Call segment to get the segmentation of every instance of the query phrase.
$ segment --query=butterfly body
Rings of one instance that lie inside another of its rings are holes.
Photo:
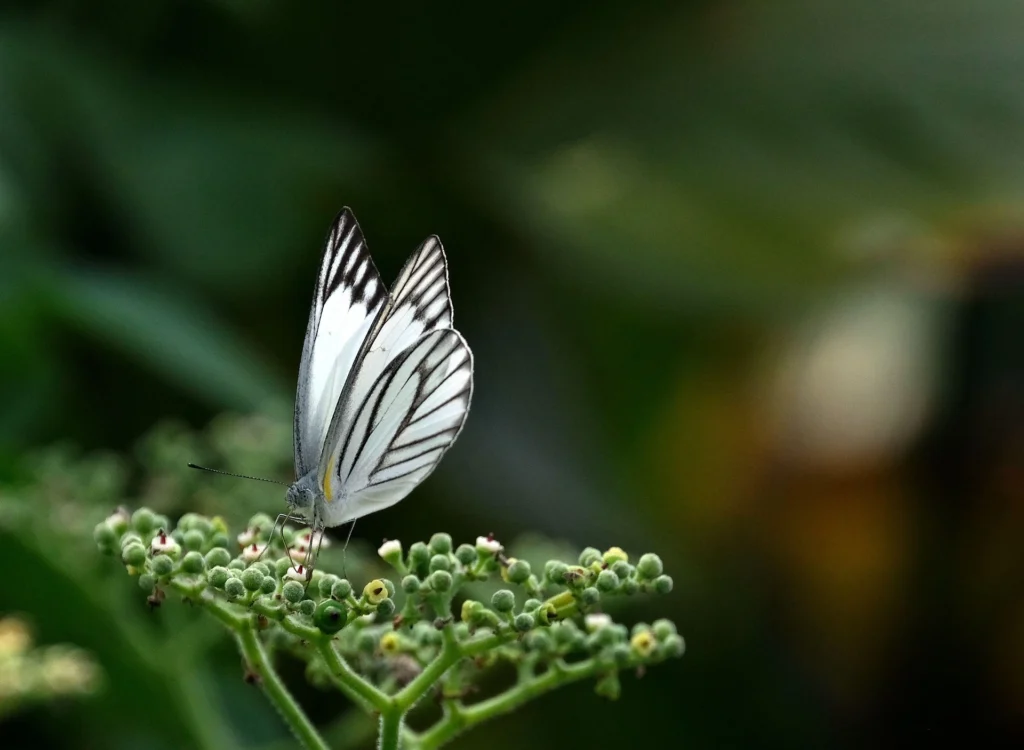
[[[317,281],[301,361],[294,416],[295,481],[285,493],[289,514],[305,519],[315,528],[333,527],[397,503],[430,474],[461,431],[470,407],[473,382],[473,358],[467,343],[453,327],[446,259],[439,239],[430,236],[407,261],[389,293],[369,256],[361,231],[350,211],[344,208],[335,221],[327,241]]]

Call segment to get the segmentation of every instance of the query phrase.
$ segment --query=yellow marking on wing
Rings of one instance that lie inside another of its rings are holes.
[[[336,458],[332,457],[324,477],[323,485],[325,502],[327,503],[331,503],[333,499],[332,483],[332,478],[335,460]]]

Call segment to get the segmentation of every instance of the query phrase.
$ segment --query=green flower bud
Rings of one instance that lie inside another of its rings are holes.
[[[661,575],[653,580],[654,590],[660,594],[666,594],[672,591],[673,585],[673,579],[667,575]]]
[[[253,516],[249,521],[247,527],[248,529],[257,530],[261,533],[269,533],[274,525],[273,521],[267,514],[260,513]]]
[[[620,589],[621,593],[631,596],[637,593],[639,589],[639,586],[635,579],[630,578],[623,581]]]
[[[549,653],[553,650],[553,640],[546,629],[538,629],[533,631],[527,636],[526,643],[527,649],[544,654]]]
[[[579,566],[573,566],[568,568],[564,577],[565,581],[571,589],[578,591],[586,587],[590,579],[590,572],[586,569]]]
[[[630,645],[634,653],[643,658],[649,657],[654,651],[657,646],[657,641],[652,632],[646,629],[642,629],[635,633],[631,639]]]
[[[503,572],[503,576],[506,580],[516,584],[524,584],[531,575],[531,566],[526,560],[513,559],[509,561],[508,567]]]
[[[654,621],[652,625],[652,630],[659,641],[665,641],[668,637],[677,633],[677,629],[674,623],[667,619],[662,618]]]
[[[280,578],[284,577],[292,566],[292,560],[288,557],[282,557],[272,561],[273,569],[275,577]]]
[[[358,633],[356,640],[356,648],[360,651],[367,653],[373,653],[377,645],[377,640],[371,630],[364,630]]]
[[[203,555],[197,551],[190,551],[183,557],[181,567],[184,572],[193,575],[198,575],[204,572],[205,568],[205,561]]]
[[[94,527],[93,537],[96,544],[102,548],[108,548],[113,547],[117,540],[117,534],[108,522],[103,521],[98,524]]]
[[[170,529],[171,527],[169,519],[165,515],[159,514],[155,514],[153,521],[153,529]]]
[[[586,606],[595,606],[600,600],[600,593],[596,587],[587,587],[581,592],[580,597],[581,602]]]
[[[125,564],[138,567],[144,564],[146,559],[146,550],[142,544],[136,543],[128,546],[122,551],[122,559]]]
[[[305,588],[299,581],[291,580],[284,583],[282,590],[282,595],[287,602],[295,604],[303,600],[305,593]]]
[[[463,602],[460,613],[460,618],[462,621],[467,623],[472,622],[477,612],[483,609],[482,603],[470,599],[468,599]]]
[[[378,550],[378,555],[386,562],[393,567],[397,568],[402,565],[402,560],[403,552],[400,540],[385,540]]]
[[[431,573],[439,570],[450,571],[451,567],[451,561],[447,555],[438,554],[432,557],[429,563],[429,569]]]
[[[202,532],[193,529],[185,532],[183,540],[183,545],[186,550],[200,550],[203,546],[206,540],[205,536]]]
[[[140,535],[148,536],[157,528],[156,523],[156,519],[152,511],[146,508],[139,508],[132,516],[132,526]]]
[[[612,646],[610,652],[611,656],[617,666],[621,667],[626,665],[631,661],[632,651],[630,646],[624,643],[617,643]]]
[[[436,533],[429,539],[429,550],[435,555],[448,555],[452,550],[453,543],[450,535],[446,533]]]
[[[315,626],[326,634],[333,634],[339,631],[345,624],[347,620],[347,612],[344,606],[338,602],[331,599],[325,599],[315,608],[313,619]]]
[[[514,620],[514,626],[517,631],[522,632],[526,632],[532,629],[535,625],[535,618],[533,614],[526,612],[524,612],[517,615]]]
[[[511,612],[515,605],[515,594],[510,590],[506,589],[502,589],[495,592],[491,599],[491,605],[494,610],[498,612],[505,613]]]
[[[602,558],[607,565],[613,565],[618,561],[628,562],[628,556],[625,551],[618,547],[612,547],[603,553]]]
[[[172,559],[168,556],[163,554],[158,554],[152,558],[150,565],[152,573],[158,577],[163,577],[168,575],[172,572],[174,564]]]
[[[240,571],[246,569],[247,565],[244,560],[238,559],[232,559],[226,567],[230,570],[236,571]]]
[[[367,583],[363,591],[363,597],[371,604],[375,605],[387,597],[387,589],[383,581],[379,579],[374,579]]]
[[[410,548],[408,558],[408,565],[410,569],[422,574],[426,574],[431,555],[429,549],[423,542],[415,542]]]
[[[123,534],[127,531],[130,517],[127,511],[119,507],[116,511],[105,519],[105,523],[114,531],[115,535],[119,536]]]
[[[227,534],[223,532],[215,531],[210,537],[210,546],[216,548],[226,548],[230,542]]]
[[[534,598],[529,598],[524,602],[523,607],[523,611],[529,612],[538,609],[541,605],[542,602],[538,599]]]
[[[683,656],[685,652],[685,642],[681,635],[675,634],[671,634],[663,642],[660,649],[661,654],[665,657],[673,657],[677,658]]]
[[[228,569],[222,566],[218,566],[211,569],[208,576],[208,581],[214,588],[223,589],[226,582],[230,576]]]
[[[234,577],[229,577],[224,586],[225,593],[231,598],[234,599],[240,598],[245,595],[246,590],[244,585],[240,578]]]
[[[429,580],[432,589],[437,592],[442,593],[446,592],[451,589],[453,581],[451,574],[444,570],[437,570],[430,575]]]
[[[600,696],[611,700],[615,700],[619,698],[621,693],[621,685],[618,676],[616,672],[610,672],[599,679],[595,687],[595,692]]]
[[[185,531],[179,528],[169,534],[170,538],[178,545],[181,546],[183,543]],[[161,543],[166,543],[162,541]]]
[[[331,596],[331,592],[335,583],[339,581],[339,577],[333,574],[325,574],[319,579],[317,587],[319,594],[322,598],[327,598]]]
[[[246,589],[254,592],[260,590],[265,577],[259,569],[251,567],[241,572],[241,579]]]
[[[298,611],[302,614],[308,616],[312,616],[315,612],[317,605],[312,599],[305,599],[298,603]]]
[[[578,632],[578,628],[571,620],[567,620],[552,626],[551,632],[557,646],[562,647],[568,646],[572,643],[573,639]]]
[[[139,586],[145,591],[150,592],[155,588],[156,580],[152,574],[144,573],[139,576]]]
[[[401,584],[403,591],[408,595],[412,595],[419,591],[421,584],[420,580],[414,575],[407,575],[402,579]]]
[[[346,599],[351,595],[352,589],[351,585],[347,579],[340,579],[334,583],[331,589],[331,596],[332,598],[340,601]]]
[[[632,577],[633,569],[626,561],[619,561],[610,566],[612,571],[622,580]]]
[[[393,617],[396,607],[394,600],[390,598],[385,598],[378,603],[376,608],[377,622],[383,622]]]
[[[658,555],[651,553],[646,553],[640,557],[636,569],[639,576],[644,579],[651,580],[655,579],[663,573],[663,563]]]
[[[477,562],[478,556],[476,549],[468,544],[461,544],[455,551],[455,556],[463,566],[471,566]]]
[[[545,576],[549,582],[556,584],[564,585],[566,581],[566,576],[568,572],[568,567],[562,562],[551,560],[545,566]]]
[[[275,593],[277,589],[277,580],[271,576],[267,576],[262,579],[262,582],[260,588],[260,592],[265,595],[271,595]]]
[[[600,551],[592,547],[586,547],[580,554],[578,560],[580,566],[589,567],[596,562],[601,561],[602,555]]]
[[[226,567],[231,561],[230,553],[224,548],[217,547],[209,551],[206,556],[205,560],[207,568],[219,567]]]
[[[617,575],[612,570],[602,570],[598,575],[596,581],[596,586],[599,591],[607,593],[615,591],[620,586],[620,581]]]

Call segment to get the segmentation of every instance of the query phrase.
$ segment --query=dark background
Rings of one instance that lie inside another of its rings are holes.
[[[670,597],[638,604],[625,619],[672,615],[689,643],[686,658],[624,681],[624,698],[609,705],[578,685],[465,737],[457,747],[862,748],[889,741],[932,743],[954,735],[991,748],[1024,742],[1024,231],[1024,6],[1010,0],[824,0],[471,4],[153,0],[149,2],[6,2],[0,22],[0,476],[19,479],[27,449],[60,440],[92,449],[126,450],[157,421],[170,417],[199,428],[221,411],[257,412],[291,397],[322,238],[341,205],[354,208],[385,281],[427,234],[438,233],[448,253],[457,324],[476,353],[476,396],[466,430],[437,473],[401,505],[360,522],[357,539],[424,538],[443,528],[462,540],[490,530],[509,540],[531,530],[570,544],[660,551],[677,584]],[[92,599],[50,579],[45,554],[24,552],[17,521],[5,521],[0,612],[23,611],[45,641],[72,641],[96,653],[109,676],[103,693],[60,709],[38,708],[0,725],[0,733],[52,747],[175,746],[165,733],[185,715],[190,687],[160,658],[177,633],[152,623],[135,588]],[[283,733],[268,705],[238,679],[237,657],[228,643],[189,675],[220,698],[199,722],[215,722],[225,745],[268,747]],[[182,695],[124,708],[145,680],[165,681]],[[118,565],[92,563],[94,586],[120,587]],[[325,723],[335,711],[324,696],[309,696]],[[147,669],[132,667],[131,650],[151,651]]]

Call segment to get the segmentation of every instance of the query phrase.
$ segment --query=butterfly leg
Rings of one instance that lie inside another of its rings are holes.
[[[308,522],[304,519],[286,514],[279,514],[276,519],[266,545],[256,560],[260,560],[272,545],[274,536],[280,525],[280,531],[282,538],[282,543],[287,551],[287,546],[284,541],[283,534],[284,525],[289,521],[293,521],[304,525]]]

